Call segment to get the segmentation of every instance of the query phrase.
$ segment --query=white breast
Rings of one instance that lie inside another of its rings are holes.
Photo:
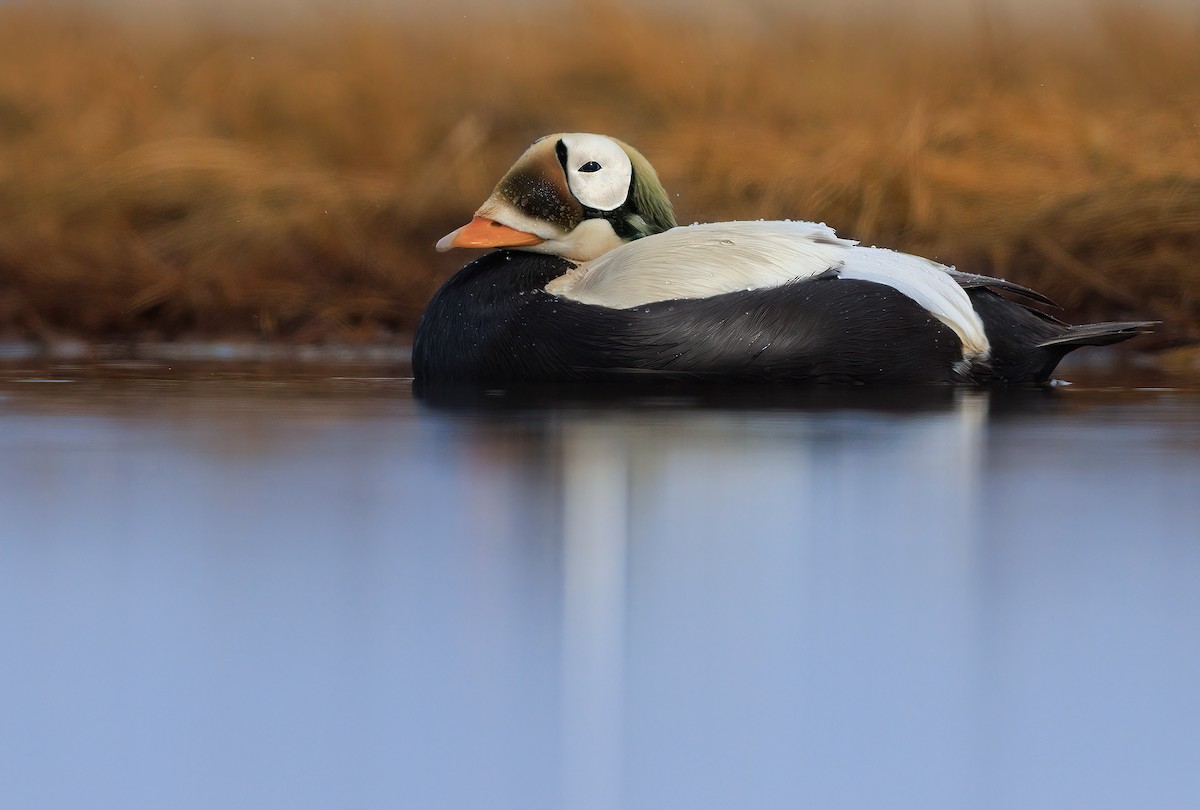
[[[965,292],[940,263],[886,249],[859,247],[855,241],[839,238],[831,228],[819,223],[783,221],[709,223],[677,228],[622,245],[550,282],[547,292],[586,304],[624,309],[658,301],[703,298],[738,291],[770,288],[833,271],[841,278],[863,280],[888,285],[911,298],[952,329],[962,341],[965,360],[985,359],[990,347],[982,324]]]

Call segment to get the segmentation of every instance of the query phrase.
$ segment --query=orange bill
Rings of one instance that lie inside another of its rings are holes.
[[[436,243],[436,250],[443,252],[455,248],[517,247],[534,245],[546,241],[540,237],[510,227],[485,217],[475,216],[469,223],[446,235]]]

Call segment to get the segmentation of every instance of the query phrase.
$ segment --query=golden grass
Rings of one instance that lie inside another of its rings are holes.
[[[929,255],[971,271],[1002,275],[1038,287],[1063,303],[1072,318],[1161,318],[1163,340],[1200,340],[1200,13],[1138,14],[1100,7],[1076,28],[1002,25],[939,31],[900,19],[816,20],[785,13],[742,22],[636,15],[608,5],[580,4],[514,20],[413,21],[347,16],[264,29],[131,24],[93,13],[0,5],[0,335],[105,338],[256,335],[302,340],[402,340],[438,283],[469,254],[435,255],[432,241],[467,218],[516,156],[537,135],[566,130],[609,132],[641,148],[674,194],[679,221],[791,217],[826,221],[846,236]]]

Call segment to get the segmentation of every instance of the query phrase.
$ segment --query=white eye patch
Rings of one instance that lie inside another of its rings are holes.
[[[566,174],[569,188],[578,201],[585,206],[599,210],[608,211],[618,208],[626,201],[632,176],[632,164],[623,149],[614,141],[604,136],[582,133],[573,133],[561,136],[560,140],[566,150]]]

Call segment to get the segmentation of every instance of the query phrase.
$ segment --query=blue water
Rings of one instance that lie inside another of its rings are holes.
[[[414,399],[411,382],[388,370],[25,366],[0,372],[0,805],[15,808],[1075,808],[1196,808],[1200,796],[1200,390],[1174,381],[1010,392],[841,390],[630,393],[532,392]]]

